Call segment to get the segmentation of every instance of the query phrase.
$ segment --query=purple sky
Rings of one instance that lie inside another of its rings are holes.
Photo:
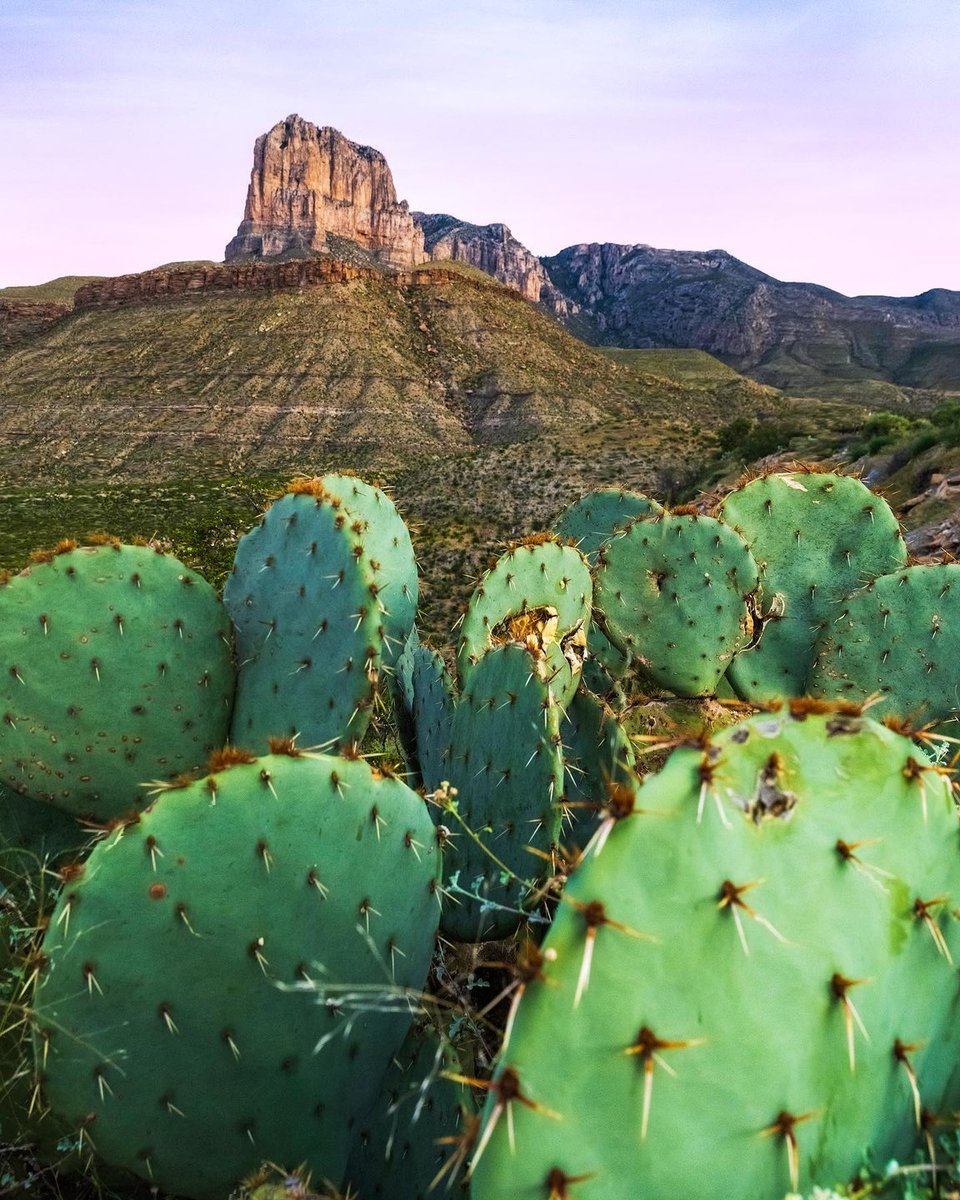
[[[240,221],[255,137],[292,111],[383,151],[410,206],[482,223],[502,220],[535,253],[550,254],[573,242],[614,241],[680,249],[723,248],[779,278],[816,281],[848,293],[913,294],[936,285],[960,290],[960,4],[957,0],[448,0],[75,0],[4,0],[0,6],[0,124],[4,165],[0,196],[0,285],[35,283],[63,274],[118,274],[181,259],[219,258]]]

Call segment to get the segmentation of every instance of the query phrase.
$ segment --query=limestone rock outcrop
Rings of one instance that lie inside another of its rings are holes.
[[[508,226],[502,223],[493,223],[481,226],[466,222],[448,214],[430,214],[414,211],[413,216],[423,233],[425,249],[433,261],[461,261],[489,274],[533,303],[542,304],[559,316],[568,315],[573,306],[553,285],[540,260],[514,237]]]
[[[99,309],[115,309],[157,301],[204,296],[212,297],[243,293],[253,294],[280,291],[298,291],[335,284],[345,285],[358,281],[382,282],[386,274],[381,268],[355,265],[330,255],[309,258],[237,262],[220,264],[206,263],[158,268],[150,271],[109,278],[98,278],[84,285],[76,292],[74,310],[78,312]],[[430,288],[435,290],[454,283],[461,289],[495,289],[496,284],[463,279],[457,274],[433,266],[389,272],[389,281],[396,288]]]
[[[376,260],[393,267],[410,267],[426,261],[422,233],[413,219],[406,201],[398,201],[390,168],[380,151],[354,143],[330,126],[318,127],[293,113],[257,139],[243,220],[225,251],[226,261],[284,257],[307,257],[336,249],[330,239],[345,238],[359,246]]]
[[[71,306],[63,303],[13,300],[0,299],[0,346],[12,344],[41,330],[71,311]]]

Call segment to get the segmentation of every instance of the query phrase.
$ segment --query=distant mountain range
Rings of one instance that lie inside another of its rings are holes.
[[[704,349],[750,376],[777,387],[794,390],[817,386],[825,380],[852,381],[873,377],[911,388],[960,388],[960,292],[936,288],[915,297],[862,296],[851,298],[816,284],[782,282],[719,250],[700,252],[663,250],[643,245],[586,244],[569,247],[542,263],[553,286],[578,307],[579,313],[563,318],[584,339],[606,346],[688,346]]]
[[[482,271],[542,309],[582,340],[602,348],[698,348],[758,381],[794,393],[871,400],[895,389],[960,390],[960,292],[934,288],[915,297],[847,296],[814,284],[780,281],[718,249],[701,252],[657,249],[647,245],[579,244],[539,259],[501,223],[476,225],[448,214],[413,212],[397,196],[389,166],[380,151],[354,143],[331,127],[318,127],[294,114],[257,138],[243,219],[225,252],[226,267],[234,270],[230,287],[261,286],[272,276],[236,274],[236,269],[256,262],[278,263],[322,257],[382,273],[403,272],[428,262],[461,262]],[[0,346],[14,344],[65,318],[73,306],[68,287],[85,281],[61,280],[39,288],[0,289]],[[83,307],[136,303],[157,293],[155,271],[114,281],[95,281],[77,294]],[[202,280],[194,273],[188,287],[215,292],[225,280],[212,263]],[[184,276],[173,271],[171,286],[184,284]]]
[[[426,258],[461,261],[477,267],[551,312],[577,335],[596,344],[628,348],[687,347],[702,349],[761,381],[790,390],[818,389],[826,381],[845,384],[873,378],[910,388],[960,388],[960,292],[934,289],[915,297],[846,296],[815,284],[782,282],[718,249],[702,252],[663,250],[644,245],[580,244],[540,259],[514,238],[506,224],[475,225],[447,214],[410,213],[405,202],[398,202],[389,168],[380,152],[355,144],[330,127],[319,128],[293,114],[257,140],[244,220],[226,252],[227,261],[336,251],[330,240],[348,239],[381,263],[412,266]]]

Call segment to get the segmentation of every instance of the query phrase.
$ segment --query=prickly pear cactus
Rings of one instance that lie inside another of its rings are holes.
[[[389,677],[413,627],[419,596],[419,582],[415,556],[408,529],[389,496],[381,489],[352,476],[328,474],[320,482],[324,490],[339,498],[352,519],[361,521],[364,551],[377,575],[379,604],[384,637],[382,660]]]
[[[595,567],[601,546],[632,520],[658,516],[664,509],[657,501],[638,493],[619,488],[604,488],[590,492],[565,508],[554,521],[554,531],[559,537],[573,540],[591,566]],[[587,658],[584,664],[583,677],[588,687],[600,697],[615,694],[618,681],[625,677],[630,668],[630,655],[614,646],[597,623],[591,623],[587,633]]]
[[[462,687],[466,686],[473,669],[490,648],[509,642],[527,643],[545,652],[550,645],[559,644],[559,653],[569,659],[579,676],[590,618],[593,589],[587,564],[579,551],[547,534],[535,536],[510,548],[481,579],[464,616],[457,654],[457,667]]]
[[[727,676],[742,699],[761,704],[778,697],[803,695],[813,660],[815,642],[841,612],[843,598],[870,579],[894,571],[906,564],[907,553],[897,520],[887,504],[856,478],[816,472],[790,472],[765,475],[728,494],[716,515],[742,535],[759,563],[764,612],[754,645],[734,659]]]
[[[449,673],[439,652],[419,643],[412,650],[411,684],[413,693],[412,715],[415,731],[418,759],[422,781],[428,791],[435,791],[449,775],[450,767],[452,729],[456,704],[456,697]]]
[[[367,1200],[428,1200],[437,1193],[456,1188],[457,1196],[465,1193],[457,1186],[465,1163],[466,1151],[476,1119],[474,1102],[465,1084],[449,1077],[461,1071],[449,1042],[442,1039],[427,1017],[415,1019],[401,1048],[396,1052],[383,1078],[377,1103],[357,1133],[345,1176],[352,1193]]]
[[[264,751],[270,737],[298,737],[301,747],[346,746],[364,737],[376,694],[384,637],[380,600],[380,575],[370,554],[365,523],[352,515],[345,505],[315,480],[292,483],[291,490],[266,511],[262,523],[239,540],[233,571],[225,586],[224,601],[235,626],[239,675],[231,735],[233,743]]]
[[[658,517],[632,522],[601,547],[595,572],[595,603],[600,612],[596,618],[614,645],[631,656],[638,675],[650,685],[666,688],[684,697],[711,694],[736,653],[749,641],[750,609],[759,584],[756,563],[740,537],[731,529],[696,513],[664,513]]]
[[[920,725],[954,719],[960,707],[956,668],[960,657],[960,564],[935,564],[911,567],[876,579],[846,598],[836,618],[822,631],[807,687],[812,694],[861,702],[872,696],[878,696],[870,715],[895,715]]]
[[[474,1200],[554,1195],[584,1200],[714,1200],[719,1182],[729,1200],[751,1200],[849,1181],[868,1153],[877,1164],[910,1156],[920,1122],[956,1105],[955,957],[960,947],[955,911],[959,890],[956,813],[949,784],[908,740],[865,718],[816,710],[809,702],[778,714],[754,717],[695,748],[677,752],[660,775],[647,780],[642,807],[612,823],[608,838],[574,873],[543,948],[541,971],[527,985],[488,1097],[473,1178]]]
[[[64,543],[60,550],[37,561],[0,590],[0,780],[14,790],[61,807],[72,814],[104,823],[145,805],[144,781],[171,777],[202,765],[213,746],[223,743],[228,729],[234,682],[228,617],[209,584],[179,561],[148,546],[128,546],[115,543],[85,547]]]
[[[380,1078],[412,1019],[407,994],[421,989],[428,970],[439,912],[436,882],[439,852],[424,802],[396,779],[380,777],[364,763],[325,755],[271,755],[221,771],[184,789],[165,792],[137,823],[96,846],[81,876],[64,887],[42,948],[47,962],[34,992],[34,1035],[40,1084],[46,1102],[106,1160],[181,1196],[218,1200],[262,1161],[307,1165],[318,1179],[341,1180],[352,1129],[374,1103]]]
[[[600,546],[620,528],[634,519],[658,515],[663,509],[657,501],[621,488],[605,488],[590,492],[568,506],[556,517],[552,528],[559,538],[572,540],[591,566],[595,566]],[[615,647],[596,624],[591,623],[587,633],[587,655],[583,668],[583,679],[589,689],[602,697],[615,692],[617,681],[625,677],[630,665],[630,657]]]
[[[441,926],[444,935],[456,941],[479,941],[509,935],[526,921],[525,910],[536,898],[528,885],[550,873],[550,854],[559,834],[563,772],[559,726],[561,708],[538,672],[534,657],[522,645],[508,643],[486,652],[474,668],[453,717],[448,781],[456,790],[457,820],[441,811],[436,816],[453,835],[445,843],[443,869],[448,891]]]
[[[565,771],[563,841],[582,848],[597,826],[598,815],[606,811],[610,805],[618,803],[621,789],[632,796],[640,783],[635,771],[636,758],[628,736],[613,715],[599,700],[585,692],[578,692],[564,713],[560,726]]]
[[[603,544],[625,525],[637,519],[657,516],[663,512],[663,506],[655,500],[638,493],[619,488],[603,488],[588,493],[565,508],[554,521],[553,530],[560,538],[573,540],[591,565],[596,565],[598,552]]]

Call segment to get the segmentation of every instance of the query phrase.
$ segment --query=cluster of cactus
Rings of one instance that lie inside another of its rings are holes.
[[[550,1200],[654,1200],[680,1194],[772,1195],[853,1176],[869,1150],[878,1161],[905,1155],[960,1098],[960,1034],[953,1031],[957,825],[947,772],[906,731],[952,720],[960,707],[953,671],[960,566],[908,566],[898,524],[886,504],[853,478],[798,469],[747,481],[710,514],[607,488],[569,506],[551,531],[512,545],[479,581],[446,657],[416,630],[417,574],[408,530],[384,492],[349,476],[298,481],[240,542],[222,603],[198,575],[151,547],[61,545],[0,589],[0,990],[21,1037],[0,1039],[16,1085],[0,1102],[0,1121],[51,1108],[51,1129],[168,1193],[217,1200],[265,1161],[300,1168],[362,1200],[417,1200],[467,1162],[473,1200],[540,1194]],[[469,1048],[457,1057],[428,977],[437,931],[450,943],[506,941],[516,977],[497,1010],[506,1033],[494,1076],[481,1084]],[[632,716],[645,701],[700,715],[708,696],[736,697],[730,712],[764,711],[697,738],[659,731],[653,741],[680,744],[662,772],[642,775]],[[393,708],[406,774],[360,755],[368,725],[380,707]],[[477,1129],[466,1090],[470,1079],[489,1094]],[[39,934],[24,940],[28,891]],[[55,870],[60,887],[51,905],[41,893]]]
[[[0,587],[0,652],[4,675],[0,737],[0,894],[4,919],[2,971],[4,1091],[0,1135],[8,1143],[18,1128],[40,1146],[67,1135],[80,1150],[175,1195],[218,1198],[265,1160],[295,1163],[339,1185],[357,1130],[371,1115],[388,1068],[422,1002],[440,914],[439,843],[425,802],[388,768],[371,767],[360,754],[360,742],[413,626],[418,581],[408,532],[385,493],[350,477],[295,482],[240,544],[223,603],[200,577],[154,546],[64,543]]]

